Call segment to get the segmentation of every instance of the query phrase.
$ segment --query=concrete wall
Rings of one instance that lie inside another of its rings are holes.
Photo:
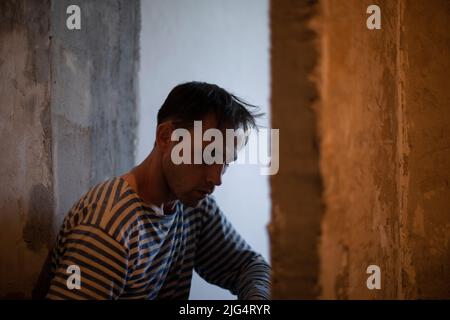
[[[399,181],[402,175],[403,156],[399,148],[404,144],[400,139],[404,132],[402,102],[399,92],[401,71],[399,35],[400,19],[397,4],[391,1],[379,2],[382,12],[382,30],[368,30],[366,24],[368,2],[349,1],[344,4],[336,1],[324,1],[324,44],[323,75],[324,80],[323,95],[324,102],[321,111],[322,163],[325,185],[326,214],[323,223],[321,283],[323,287],[322,296],[328,298],[397,298],[397,283],[401,278],[398,272],[399,256],[400,219],[401,215]],[[372,264],[380,266],[382,273],[382,290],[368,290],[366,286],[366,267]]]
[[[0,130],[2,155],[0,157],[0,224],[2,229],[0,233],[0,297],[24,297],[30,294],[33,284],[40,269],[40,264],[46,256],[47,247],[51,238],[51,230],[53,219],[53,191],[50,112],[50,77],[50,2],[1,1],[0,6],[1,23],[0,34]]]
[[[136,77],[139,23],[139,2],[126,0],[104,1],[78,1],[30,1],[2,1],[0,5],[1,28],[0,33],[0,123],[1,141],[0,174],[2,181],[0,192],[0,224],[2,228],[0,235],[0,297],[29,298],[63,217],[72,204],[92,185],[111,176],[120,174],[130,168],[134,162]],[[66,27],[66,9],[69,4],[78,4],[81,9],[81,30],[70,31]]]
[[[450,159],[449,155],[450,137],[450,94],[446,83],[450,73],[448,21],[450,17],[450,5],[448,1],[435,0],[425,3],[418,1],[378,1],[382,14],[382,29],[370,31],[364,26],[367,15],[363,14],[371,1],[323,1],[325,16],[323,74],[324,81],[321,131],[322,137],[322,165],[325,183],[325,200],[327,208],[323,223],[321,283],[323,287],[322,297],[328,298],[450,298]],[[382,277],[382,290],[368,290],[366,286],[366,267],[370,264],[380,265]]]
[[[344,1],[324,0],[320,2],[311,1],[296,5],[291,1],[272,1],[273,48],[272,65],[273,98],[272,103],[274,126],[282,125],[280,132],[284,144],[291,144],[290,149],[281,147],[281,168],[290,171],[290,176],[280,175],[273,180],[272,247],[275,298],[295,298],[308,297],[348,299],[450,298],[450,159],[449,155],[450,137],[450,96],[448,88],[450,40],[448,32],[450,5],[448,1],[436,0],[425,3],[418,1],[378,1],[382,15],[382,30],[366,29],[366,9],[373,2],[356,0]],[[304,162],[315,159],[315,149],[306,154],[296,150],[307,147],[314,129],[308,127],[311,120],[306,110],[312,105],[316,107],[318,136],[320,140],[320,166],[324,189],[314,188],[316,182],[305,185],[305,179],[301,174],[307,167]],[[371,263],[381,267],[381,290],[368,290],[366,269]],[[316,200],[319,193],[323,195],[323,209],[310,199]],[[286,23],[281,27],[281,13],[286,17]],[[320,92],[320,99],[314,100],[314,91]],[[312,42],[316,42],[318,53],[312,49]]]
[[[271,98],[272,128],[279,128],[280,136],[279,154],[280,160],[279,173],[271,177],[272,217],[270,225],[271,253],[273,270],[272,279],[272,294],[274,298],[314,298],[318,293],[319,262],[318,245],[322,209],[321,196],[321,178],[319,170],[318,142],[316,132],[317,117],[314,111],[318,96],[318,89],[310,78],[314,71],[318,62],[316,46],[317,35],[309,26],[313,18],[317,13],[317,6],[305,1],[276,0],[271,2]]]
[[[139,1],[122,0],[82,1],[52,1],[52,73],[53,77],[52,92],[52,117],[56,206],[55,214],[59,217],[65,214],[70,207],[91,185],[127,171],[134,165],[134,159],[137,119],[137,78],[139,51],[140,5]],[[82,12],[82,30],[73,31],[66,28],[66,8],[72,4],[78,4]]]

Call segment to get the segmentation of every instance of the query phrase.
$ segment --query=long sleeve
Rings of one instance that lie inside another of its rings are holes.
[[[127,272],[127,261],[126,250],[115,240],[99,228],[86,225],[78,225],[68,236],[64,241],[64,252],[60,252],[58,260],[55,263],[53,274],[47,298],[52,299],[114,299],[118,297],[124,288]],[[75,288],[70,289],[67,283],[72,275],[70,266],[76,266],[80,272],[80,285],[79,289]]]
[[[232,226],[218,206],[212,196],[205,199],[204,208],[205,210],[203,226],[200,232],[195,260],[194,268],[200,276],[208,282],[229,290],[232,294],[237,295],[239,300],[260,299],[270,299],[270,267],[263,257],[259,254],[255,252],[251,248]]]

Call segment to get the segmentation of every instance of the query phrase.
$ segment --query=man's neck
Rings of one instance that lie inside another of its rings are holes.
[[[160,207],[164,203],[164,214],[170,214],[173,210],[173,206],[175,203],[176,198],[171,192],[162,173],[161,163],[161,159],[157,151],[153,150],[144,161],[122,177],[139,196],[146,204],[151,204]]]

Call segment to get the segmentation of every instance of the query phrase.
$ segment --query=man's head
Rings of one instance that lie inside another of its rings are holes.
[[[155,147],[161,156],[163,174],[169,188],[176,198],[186,205],[191,206],[196,206],[200,200],[213,191],[215,187],[221,185],[221,178],[225,171],[230,159],[224,159],[223,163],[206,164],[202,159],[201,164],[189,163],[175,164],[172,158],[172,150],[179,142],[171,139],[174,130],[182,128],[187,129],[190,133],[191,159],[194,159],[194,121],[202,121],[202,134],[209,129],[217,129],[222,132],[223,140],[223,151],[225,147],[226,129],[240,129],[246,132],[257,126],[255,119],[262,114],[252,113],[248,108],[256,108],[216,85],[198,82],[188,82],[175,87],[169,94],[158,113],[158,125],[156,135]],[[201,140],[201,153],[210,142]],[[233,150],[234,155],[237,150]]]

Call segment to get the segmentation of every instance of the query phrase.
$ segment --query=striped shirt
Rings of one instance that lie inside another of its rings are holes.
[[[188,299],[193,269],[208,282],[229,290],[240,299],[269,299],[269,279],[270,267],[261,255],[255,252],[235,230],[219,208],[213,196],[208,196],[195,207],[185,207],[180,201],[176,201],[174,213],[165,215],[149,207],[128,184],[123,178],[114,178],[95,186],[74,205],[65,218],[54,249],[52,259],[52,277],[47,298],[52,299]],[[80,287],[69,289],[68,282],[72,281],[73,277],[70,268],[73,264],[80,269]]]

